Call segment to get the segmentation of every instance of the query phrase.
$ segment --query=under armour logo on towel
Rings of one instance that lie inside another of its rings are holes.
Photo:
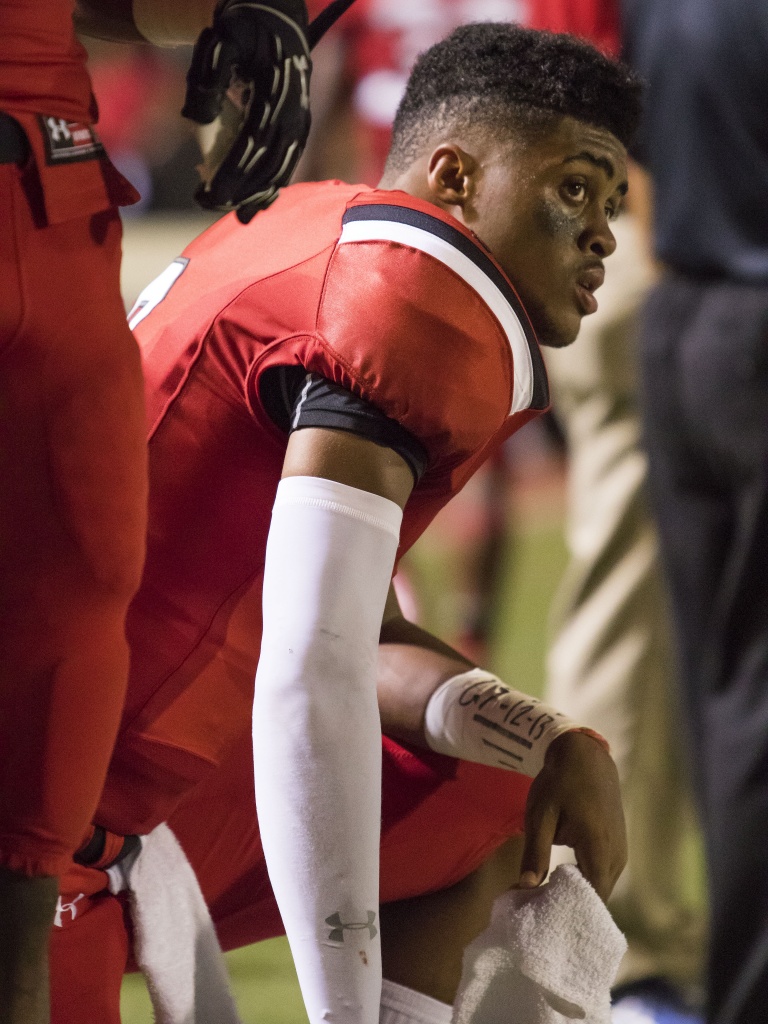
[[[344,942],[344,930],[368,930],[371,941],[377,934],[377,930],[374,924],[376,917],[376,913],[372,911],[367,911],[367,922],[342,922],[341,916],[338,912],[331,915],[325,919],[325,923],[332,927],[328,937],[330,941]]]
[[[68,903],[63,903],[61,897],[58,898],[56,908],[54,922],[54,926],[59,928],[63,927],[62,914],[66,912],[71,915],[71,922],[74,921],[77,915],[77,902],[84,898],[85,894],[81,893]]]

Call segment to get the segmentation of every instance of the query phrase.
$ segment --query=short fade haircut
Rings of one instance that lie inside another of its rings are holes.
[[[409,166],[423,149],[426,141],[449,128],[493,127],[500,135],[533,134],[552,125],[553,120],[566,115],[609,131],[627,148],[638,125],[641,107],[641,84],[634,74],[624,65],[605,56],[589,44],[572,36],[527,29],[511,23],[481,23],[462,26],[418,57],[395,118],[387,170],[398,172]]]

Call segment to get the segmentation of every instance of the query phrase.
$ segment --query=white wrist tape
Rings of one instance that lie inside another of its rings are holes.
[[[378,906],[381,779],[381,734],[376,692],[376,674],[379,634],[398,542],[402,511],[393,501],[323,478],[295,477],[280,481],[267,545],[263,592],[264,627],[253,709],[254,772],[261,838],[272,885],[286,930],[311,1024],[378,1024],[381,982]]]
[[[174,46],[191,43],[196,40],[202,29],[210,25],[216,0],[132,0],[133,20],[140,34],[147,40],[159,46]]]
[[[543,767],[546,751],[555,737],[580,727],[566,716],[532,697],[511,689],[494,675],[480,669],[474,669],[448,679],[432,695],[427,704],[425,719],[426,740],[432,750],[462,759],[512,770],[534,778]]]

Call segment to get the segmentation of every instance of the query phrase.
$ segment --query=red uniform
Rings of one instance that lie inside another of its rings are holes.
[[[543,364],[527,318],[503,273],[474,237],[434,207],[403,194],[325,183],[293,187],[247,231],[229,216],[207,231],[141,296],[132,317],[144,356],[150,436],[150,515],[147,562],[142,585],[129,613],[128,632],[132,654],[131,677],[119,739],[97,816],[97,822],[117,833],[145,832],[167,818],[181,794],[210,770],[249,721],[261,626],[261,577],[272,504],[288,439],[268,418],[259,395],[260,380],[269,366],[298,364],[358,394],[411,432],[425,446],[430,464],[406,506],[401,535],[402,554],[496,445],[546,403]]]
[[[0,128],[16,142],[0,154],[0,603],[0,864],[28,874],[59,874],[68,864],[95,810],[118,724],[127,677],[126,610],[139,581],[144,545],[146,502],[146,448],[140,363],[135,342],[126,326],[119,289],[120,223],[115,205],[134,201],[136,194],[109,163],[92,128],[94,110],[83,49],[75,39],[72,18],[74,1],[3,0],[0,6]]]
[[[447,214],[406,194],[326,183],[294,186],[246,229],[231,215],[199,237],[141,297],[131,316],[144,356],[150,434],[150,519],[146,573],[127,620],[133,659],[124,715],[96,821],[115,833],[143,832],[168,819],[195,866],[226,946],[239,945],[281,931],[260,848],[251,793],[250,715],[261,628],[261,581],[269,520],[288,438],[267,415],[260,388],[269,367],[297,364],[351,391],[406,428],[427,451],[427,467],[406,506],[401,537],[402,554],[493,448],[548,403],[539,347],[511,284],[477,239]],[[414,751],[386,740],[382,853],[382,899],[389,900],[450,885],[476,867],[503,838],[520,830],[529,779]],[[115,898],[86,895],[104,887],[103,873],[78,869],[67,882],[67,905],[83,892],[73,925],[67,913],[54,941],[53,977],[57,992],[66,991],[80,922],[98,912],[122,930]],[[78,946],[78,963],[89,962]]]

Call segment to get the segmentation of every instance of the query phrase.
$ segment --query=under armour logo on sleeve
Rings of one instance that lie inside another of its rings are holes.
[[[328,937],[330,941],[340,942],[344,942],[344,931],[368,930],[371,941],[377,934],[377,930],[374,924],[376,917],[376,913],[372,911],[367,911],[367,922],[343,922],[340,914],[336,912],[325,919],[325,923],[332,927]]]

